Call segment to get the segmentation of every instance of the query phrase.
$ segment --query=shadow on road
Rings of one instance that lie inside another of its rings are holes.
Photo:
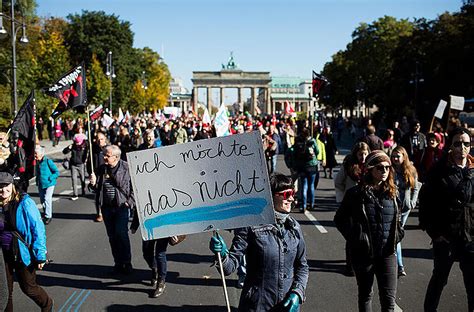
[[[227,308],[224,306],[220,306],[214,305],[210,306],[198,305],[186,305],[178,307],[169,306],[165,305],[139,305],[135,306],[131,305],[127,305],[115,304],[107,307],[105,311],[112,312],[119,312],[123,311],[124,312],[161,311],[169,311],[174,312],[172,311],[187,312],[204,312],[213,311],[217,312],[222,311],[227,311]],[[235,312],[238,310],[235,308],[231,308],[231,311]]]
[[[167,260],[170,261],[188,263],[196,264],[203,263],[213,263],[214,261],[214,255],[200,255],[196,254],[180,253],[170,253],[168,254],[167,255]]]
[[[433,259],[433,253],[431,249],[408,248],[403,247],[402,248],[402,253],[403,257],[415,258],[422,259]]]
[[[345,267],[346,260],[307,260],[308,263],[310,271],[327,272],[334,273],[343,274]]]
[[[96,214],[73,213],[63,213],[53,212],[53,218],[56,219],[64,219],[73,220],[71,219],[78,220],[94,220],[96,216]]]

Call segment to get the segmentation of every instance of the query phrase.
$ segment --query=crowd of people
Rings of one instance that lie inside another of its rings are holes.
[[[401,243],[409,213],[418,207],[420,226],[433,239],[434,271],[427,290],[424,307],[426,311],[436,311],[439,300],[454,261],[460,261],[467,293],[470,312],[474,309],[474,214],[472,200],[473,159],[470,155],[471,133],[466,128],[454,127],[447,134],[439,127],[425,135],[420,130],[421,124],[415,119],[410,127],[405,119],[385,131],[381,138],[371,120],[367,120],[359,138],[352,122],[346,128],[355,141],[352,150],[345,158],[335,176],[332,170],[337,167],[338,142],[344,129],[344,119],[296,120],[287,116],[254,117],[247,114],[238,114],[229,118],[229,133],[233,134],[260,131],[270,179],[276,224],[234,230],[234,238],[229,249],[221,235],[212,237],[209,248],[212,252],[221,256],[224,274],[229,274],[245,266],[239,311],[298,311],[304,301],[308,275],[304,237],[300,226],[289,212],[315,210],[318,203],[315,199],[321,172],[334,181],[338,207],[334,222],[346,241],[346,275],[356,277],[358,288],[358,306],[360,311],[371,311],[372,291],[375,276],[378,282],[382,311],[393,311],[395,306],[397,280],[408,273],[403,263]],[[89,124],[83,119],[50,122],[49,137],[56,144],[63,138],[71,142],[63,151],[66,158],[62,165],[71,172],[72,200],[91,192],[95,193],[96,222],[104,222],[114,262],[111,274],[129,274],[133,272],[129,228],[135,234],[139,224],[126,156],[128,152],[212,138],[216,136],[216,128],[190,112],[175,117],[147,114],[127,117],[106,126],[98,119]],[[9,293],[6,311],[12,311],[12,275],[16,273],[21,289],[45,311],[52,310],[53,301],[36,282],[35,271],[47,263],[45,227],[53,220],[52,198],[59,171],[40,145],[35,150],[37,185],[43,210],[42,216],[27,193],[28,181],[21,180],[14,149],[1,165],[5,170],[0,171],[0,236]],[[152,298],[160,297],[166,286],[168,237],[142,242],[143,256],[151,271]],[[282,155],[291,173],[288,177],[276,172],[278,155]]]

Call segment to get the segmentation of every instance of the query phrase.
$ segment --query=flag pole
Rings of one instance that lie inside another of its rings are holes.
[[[90,117],[89,106],[87,106],[86,111],[87,115],[88,127],[88,136],[89,146],[89,150],[91,165],[91,173],[94,173],[94,166],[93,162],[92,145],[91,132]]]
[[[3,139],[2,140],[1,144],[2,146],[5,142],[5,141],[8,137],[11,130],[11,128],[8,128],[8,130],[5,135]]]
[[[217,252],[217,255],[219,264],[219,268],[222,282],[223,286],[226,303],[227,309],[228,312],[231,312],[230,304],[228,296],[228,290],[227,292],[226,282],[223,269],[222,262],[222,258],[220,252]],[[215,237],[216,235],[216,238],[218,234],[217,231],[213,231]]]

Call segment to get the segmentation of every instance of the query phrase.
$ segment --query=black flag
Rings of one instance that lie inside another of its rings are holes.
[[[86,79],[84,62],[64,75],[53,85],[46,89],[45,93],[60,100],[60,101],[50,117],[55,118],[65,111],[72,108],[84,113],[84,110],[87,102],[86,85]]]
[[[314,71],[312,71],[312,95],[313,97],[317,97],[321,89],[327,84],[328,84],[328,80],[323,76],[319,74],[318,74]]]
[[[15,176],[20,178],[22,182],[26,182],[35,175],[35,165],[36,163],[35,158],[36,132],[36,122],[35,118],[36,112],[35,99],[34,90],[33,90],[18,112],[13,122],[10,127],[13,136],[18,138],[16,142],[15,160]]]

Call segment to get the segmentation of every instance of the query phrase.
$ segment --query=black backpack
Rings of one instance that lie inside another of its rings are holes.
[[[294,158],[297,163],[300,164],[306,163],[311,161],[315,157],[316,157],[314,148],[312,142],[313,144],[312,140],[307,141],[303,141],[299,140],[295,143],[294,148]]]

